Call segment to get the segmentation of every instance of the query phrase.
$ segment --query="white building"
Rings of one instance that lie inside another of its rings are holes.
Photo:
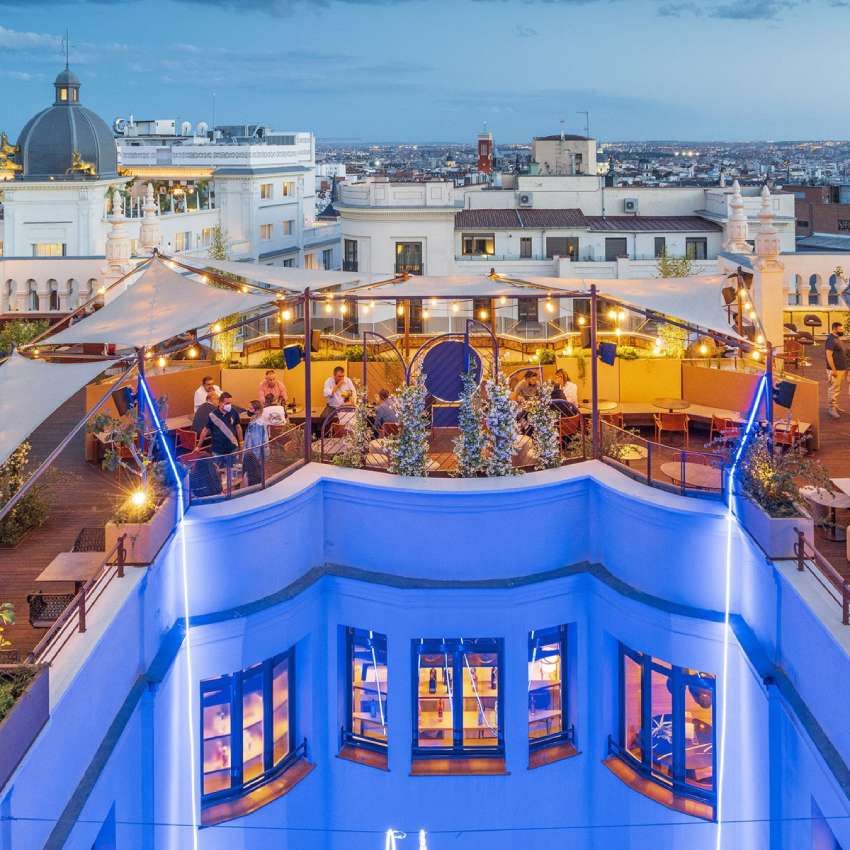
[[[437,275],[495,270],[502,273],[570,277],[641,277],[657,275],[657,260],[662,254],[692,258],[696,272],[715,271],[717,258],[729,240],[727,230],[738,198],[747,227],[747,240],[751,246],[759,230],[760,197],[758,187],[697,187],[653,188],[611,186],[597,171],[595,141],[581,137],[550,136],[534,139],[534,161],[527,174],[499,175],[492,185],[455,187],[451,182],[396,183],[376,176],[356,185],[342,186],[336,207],[341,217],[344,268],[370,274],[392,274],[402,272]],[[775,194],[769,198],[782,251],[794,251],[794,195]]]
[[[232,258],[308,268],[339,268],[339,226],[333,221],[317,221],[315,207],[315,140],[309,132],[276,132],[260,125],[221,127],[212,132],[201,122],[194,133],[186,121],[178,130],[173,120],[114,122],[118,140],[103,119],[80,105],[80,80],[67,68],[55,79],[55,103],[32,118],[21,131],[15,156],[0,161],[0,201],[0,312],[68,310],[90,295],[102,283],[115,189],[122,215],[121,238],[128,239],[132,258],[144,253],[141,237],[144,198],[149,184],[152,188],[159,235],[158,248],[167,254],[204,258],[218,226],[224,232]],[[74,260],[74,267],[54,261],[62,258]]]

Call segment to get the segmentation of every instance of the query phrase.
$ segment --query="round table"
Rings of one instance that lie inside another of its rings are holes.
[[[619,405],[619,403],[615,401],[601,399],[597,401],[597,408],[600,413],[610,412],[616,409]],[[580,413],[587,415],[592,415],[593,409],[591,405],[583,402],[578,408]]]
[[[823,488],[812,486],[805,486],[800,488],[800,494],[804,499],[827,509],[829,520],[824,527],[824,531],[828,539],[835,541],[841,541],[846,539],[846,532],[840,528],[837,522],[837,509],[850,509],[850,495],[842,493],[833,493]]]
[[[623,461],[628,465],[632,462],[646,459],[648,455],[647,449],[639,444],[627,443],[617,447],[617,460]]]
[[[671,413],[687,409],[691,406],[689,401],[683,399],[665,398],[657,398],[652,401],[653,406]]]
[[[717,467],[691,462],[684,462],[684,482],[686,486],[702,489],[721,490],[721,470]],[[682,477],[682,464],[677,461],[661,464],[661,472],[670,478],[676,484],[680,484]]]

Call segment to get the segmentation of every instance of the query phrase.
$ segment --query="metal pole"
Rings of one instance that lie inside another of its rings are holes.
[[[311,308],[310,291],[309,287],[304,290],[304,304],[303,308],[304,314],[304,333],[305,337],[304,346],[305,350],[304,361],[305,398],[304,449],[305,462],[309,463],[311,459],[312,437],[312,411],[311,374],[311,339],[312,333],[310,312]]]
[[[410,313],[411,303],[410,299],[406,299],[403,304],[404,316],[404,349],[405,359],[408,359],[410,355]]]
[[[87,411],[73,428],[51,452],[19,490],[0,508],[0,521],[7,515],[39,479],[87,422],[95,414],[110,400],[114,388],[110,388],[91,410]],[[137,368],[134,362],[114,383],[119,384],[130,375],[132,371]]]
[[[140,347],[136,349],[137,353],[137,367],[138,373],[136,399],[137,407],[137,429],[139,436],[139,443],[140,455],[144,457],[145,449],[145,420],[144,397],[141,385],[145,377],[144,354],[144,347]]]
[[[767,342],[766,361],[765,416],[767,423],[768,447],[772,452],[774,432],[773,434],[774,422],[773,399],[773,343]]]
[[[599,457],[600,444],[599,439],[598,381],[597,348],[597,287],[593,283],[590,288],[590,331],[591,353],[592,407],[592,452],[594,459]]]

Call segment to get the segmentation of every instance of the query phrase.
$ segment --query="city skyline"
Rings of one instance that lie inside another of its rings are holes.
[[[848,137],[832,94],[850,84],[850,71],[834,60],[842,50],[841,35],[850,20],[850,5],[836,0],[728,0],[724,2],[661,2],[657,0],[565,0],[561,2],[463,0],[459,3],[369,0],[328,0],[317,5],[296,0],[256,0],[240,5],[231,0],[131,3],[18,3],[0,0],[0,78],[5,95],[0,105],[0,127],[14,139],[27,119],[50,102],[50,82],[64,62],[63,35],[66,23],[71,29],[71,63],[83,81],[82,101],[108,120],[121,116],[227,123],[262,121],[279,129],[310,129],[321,140],[421,142],[469,142],[486,121],[498,142],[522,142],[543,133],[583,132],[589,110],[591,134],[601,139],[711,141],[840,139]],[[801,51],[802,43],[818,43],[818,51]],[[813,80],[831,80],[829,87],[811,85]]]

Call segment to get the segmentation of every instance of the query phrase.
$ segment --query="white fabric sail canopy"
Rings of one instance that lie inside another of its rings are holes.
[[[12,452],[45,420],[58,408],[99,374],[112,365],[112,361],[62,364],[29,359],[14,352],[0,367],[0,463],[4,463]]]
[[[319,269],[307,269],[268,265],[257,263],[210,260],[205,259],[202,265],[224,272],[237,275],[250,281],[295,292],[303,292],[304,288],[320,289],[332,286],[345,286],[362,283],[368,280],[368,276],[354,272],[327,271]]]
[[[110,343],[122,347],[140,347],[154,345],[186,331],[206,326],[229,314],[250,311],[270,302],[271,295],[246,293],[215,287],[177,273],[158,258],[154,258],[127,290],[98,311],[43,341],[43,345],[55,345],[89,343]]]
[[[516,297],[555,294],[559,291],[567,292],[581,289],[582,281],[551,278],[519,279],[494,278],[487,275],[455,275],[451,276],[412,276],[405,280],[364,285],[350,291],[350,294],[363,297],[401,299],[411,298],[444,297],[461,299],[480,298]]]

